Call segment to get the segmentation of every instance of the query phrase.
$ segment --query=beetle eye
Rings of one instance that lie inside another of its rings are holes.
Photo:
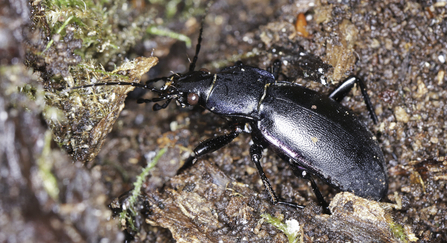
[[[199,96],[195,93],[189,93],[187,96],[187,100],[188,104],[193,106],[198,104],[199,98]]]

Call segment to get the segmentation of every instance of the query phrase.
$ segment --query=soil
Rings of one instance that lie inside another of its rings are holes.
[[[297,242],[447,242],[447,186],[446,133],[447,95],[446,88],[447,4],[443,1],[231,1],[213,1],[204,19],[203,39],[196,67],[216,72],[238,61],[267,70],[278,58],[282,63],[280,79],[300,84],[326,94],[350,75],[357,75],[364,80],[379,120],[375,125],[370,118],[359,89],[355,88],[341,103],[354,111],[376,136],[387,162],[389,188],[387,196],[379,203],[339,192],[320,180],[316,182],[326,200],[331,203],[332,215],[324,215],[307,180],[295,177],[288,165],[270,150],[264,151],[262,161],[264,170],[278,196],[287,201],[307,206],[301,210],[279,205],[272,205],[249,154],[250,134],[242,134],[226,147],[203,157],[194,165],[183,173],[176,175],[188,155],[202,140],[231,131],[227,120],[200,108],[181,108],[172,103],[166,110],[152,111],[152,104],[136,104],[136,98],[152,98],[154,94],[135,91],[129,95],[119,118],[106,127],[113,127],[95,158],[83,160],[82,156],[69,156],[63,149],[70,145],[51,142],[50,126],[58,134],[53,125],[43,121],[49,111],[38,99],[30,100],[26,94],[36,90],[14,94],[10,87],[40,87],[47,92],[57,93],[53,76],[61,75],[78,61],[72,54],[79,44],[73,37],[69,38],[62,54],[49,64],[35,56],[35,49],[47,43],[38,41],[46,30],[32,26],[28,19],[36,9],[21,1],[25,14],[13,14],[1,21],[20,20],[21,37],[3,25],[2,29],[25,45],[14,45],[11,40],[2,60],[0,108],[0,140],[5,141],[0,149],[1,201],[0,242],[48,242],[56,240],[70,242],[124,241],[145,242],[289,242],[282,230],[264,215],[271,215],[280,222],[297,221],[299,225]],[[183,41],[168,41],[162,36],[144,36],[123,55],[131,59],[140,56],[157,56],[160,62],[142,77],[143,81],[186,71],[195,52],[202,14],[167,18],[161,6],[157,6],[158,18],[171,29],[190,37],[193,45],[188,49]],[[137,201],[138,209],[134,230],[127,224],[124,230],[119,227],[118,216],[138,175],[155,153],[163,148],[168,148],[143,185],[142,192]],[[108,72],[121,64],[120,57],[103,65]],[[1,3],[6,8],[18,8],[10,3]],[[181,12],[187,8],[179,3],[176,11]],[[202,13],[207,3],[200,2]],[[51,161],[48,169],[42,161]],[[147,3],[141,9],[151,9]],[[140,1],[132,1],[131,8]],[[48,53],[61,53],[50,49]],[[52,189],[46,185],[57,185]]]

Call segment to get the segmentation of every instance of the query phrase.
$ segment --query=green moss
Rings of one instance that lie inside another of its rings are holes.
[[[55,39],[63,38],[66,34],[65,29],[71,25],[76,29],[74,32],[74,38],[82,40],[82,47],[75,52],[85,60],[95,59],[104,64],[110,59],[119,54],[125,54],[125,52],[143,38],[145,32],[150,34],[166,36],[183,41],[189,46],[191,46],[191,40],[186,36],[164,27],[160,26],[153,20],[157,14],[159,5],[163,5],[167,22],[161,23],[163,25],[168,24],[170,19],[175,16],[181,20],[185,21],[195,15],[200,15],[205,13],[204,6],[201,6],[199,1],[185,1],[181,12],[177,11],[180,0],[172,0],[167,2],[161,1],[151,1],[152,5],[143,11],[139,12],[129,6],[131,3],[125,0],[108,1],[90,0],[46,0],[41,3],[45,8],[45,16],[52,36],[45,50],[55,43]]]
[[[390,230],[395,238],[401,241],[402,242],[408,243],[406,234],[404,230],[404,227],[399,224],[395,223],[396,222],[392,222],[388,225],[390,226]]]
[[[129,77],[130,68],[125,70],[120,67],[126,63],[127,51],[147,35],[167,36],[182,41],[191,47],[191,41],[188,37],[163,26],[171,25],[170,21],[181,21],[174,26],[184,26],[184,22],[194,16],[204,12],[205,6],[198,1],[188,0],[182,3],[182,8],[178,8],[179,1],[151,1],[140,8],[131,5],[134,3],[126,0],[44,0],[38,3],[32,3],[35,7],[40,3],[43,7],[36,7],[33,16],[33,21],[36,29],[40,29],[45,37],[34,48],[27,63],[37,70],[45,70],[40,74],[46,91],[46,104],[64,112],[69,119],[62,121],[46,118],[55,135],[56,142],[69,152],[75,160],[84,161],[91,161],[99,151],[104,137],[94,137],[91,132],[100,131],[104,135],[108,133],[123,107],[122,102],[129,89],[122,87],[92,88],[69,93],[59,91],[68,87],[82,86],[86,84],[106,82],[139,82],[143,73]],[[47,107],[46,111],[56,111]],[[114,67],[115,71],[107,72]],[[102,125],[101,130],[96,126]],[[156,64],[152,63],[148,68]]]
[[[121,222],[125,221],[130,228],[134,231],[138,231],[137,230],[134,223],[134,218],[138,210],[134,208],[136,202],[138,197],[141,193],[141,189],[143,184],[150,172],[155,166],[158,162],[162,155],[166,152],[167,148],[164,148],[158,152],[152,160],[152,161],[147,164],[146,168],[144,168],[142,172],[137,176],[137,180],[134,184],[134,189],[130,192],[131,196],[127,199],[127,210],[123,210],[120,214],[120,220]]]
[[[66,34],[65,29],[69,26],[75,27],[74,38],[82,40],[82,47],[75,52],[85,60],[95,59],[100,63],[105,63],[111,58],[119,54],[124,54],[132,46],[143,37],[140,33],[144,33],[147,25],[153,22],[152,20],[156,13],[149,11],[132,19],[133,21],[125,21],[127,16],[132,16],[132,10],[124,7],[128,4],[126,0],[117,0],[110,4],[109,1],[80,0],[47,0],[42,2],[45,8],[45,15],[52,37],[47,46],[46,50],[58,39],[63,38]]]
[[[53,200],[58,201],[59,190],[57,182],[56,176],[52,173],[53,163],[52,164],[53,159],[48,159],[49,155],[50,157],[51,149],[52,134],[50,131],[46,131],[45,136],[45,141],[43,149],[39,159],[38,159],[37,163],[39,171],[39,175],[42,180],[42,184],[45,190],[48,194]]]
[[[147,33],[156,35],[161,36],[166,36],[175,39],[185,42],[186,45],[188,49],[189,48],[191,47],[191,39],[185,35],[174,32],[168,29],[155,26],[151,26],[147,29]]]
[[[408,242],[414,242],[418,241],[418,239],[412,231],[411,233],[411,228],[407,226],[403,226],[393,221],[392,217],[387,217],[387,221],[389,226],[390,232],[393,234],[394,238],[401,242],[407,243]]]
[[[286,220],[286,223],[282,223],[281,220],[268,214],[262,214],[261,217],[281,231],[287,236],[289,243],[295,243],[302,242],[302,229],[299,225],[298,221],[294,220]]]

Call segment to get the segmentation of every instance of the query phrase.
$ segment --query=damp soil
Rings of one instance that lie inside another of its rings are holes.
[[[28,100],[29,95],[11,95],[9,87],[32,87],[40,85],[47,92],[55,92],[54,75],[63,75],[67,68],[79,61],[70,50],[76,49],[79,43],[71,36],[64,49],[70,57],[55,61],[44,61],[33,54],[39,43],[38,28],[32,25],[23,14],[10,16],[21,21],[23,47],[9,42],[9,51],[2,60],[2,93],[0,101],[2,127],[0,131],[4,145],[1,151],[1,204],[0,241],[41,242],[59,241],[74,242],[96,242],[101,240],[147,242],[289,242],[287,236],[262,215],[270,215],[282,222],[294,220],[300,224],[298,242],[447,242],[447,183],[446,136],[447,94],[446,89],[447,3],[442,1],[273,1],[215,1],[210,7],[204,20],[203,35],[197,66],[215,72],[238,61],[267,70],[278,58],[282,63],[280,79],[300,84],[327,94],[349,75],[357,75],[364,80],[379,120],[377,125],[371,121],[360,91],[355,88],[342,103],[353,110],[377,137],[387,163],[389,190],[382,204],[339,192],[318,179],[317,184],[327,201],[331,202],[332,216],[323,213],[308,182],[294,176],[290,167],[270,150],[263,152],[262,165],[276,193],[284,200],[307,206],[302,210],[271,204],[249,153],[250,134],[242,134],[226,147],[199,159],[197,163],[180,175],[175,175],[190,153],[202,140],[231,131],[228,121],[200,108],[180,108],[173,104],[161,111],[152,111],[152,104],[136,104],[136,98],[153,98],[150,92],[133,91],[124,102],[125,106],[115,123],[107,124],[107,131],[112,128],[93,158],[89,156],[77,157],[63,149],[70,145],[52,142],[48,127],[54,128],[52,134],[67,128],[56,128],[41,114],[50,112],[41,107],[38,100]],[[142,77],[142,81],[186,71],[194,54],[202,15],[168,18],[163,14],[164,6],[157,6],[157,17],[168,27],[191,38],[193,47],[187,48],[184,42],[158,36],[145,36],[119,55],[132,59],[139,56],[156,56],[160,62]],[[120,228],[117,214],[113,202],[123,203],[136,178],[153,154],[163,148],[168,148],[144,183],[138,203],[140,209],[135,220],[136,230]],[[120,65],[120,58],[111,59],[103,65],[108,70]],[[40,177],[58,186],[57,193],[53,195]],[[52,161],[50,168],[43,168],[41,160]],[[30,17],[36,8],[20,0],[25,8],[31,8]],[[176,11],[184,11],[186,7],[179,3]],[[202,11],[208,3],[200,2]],[[134,17],[144,11],[134,11]],[[18,7],[6,3],[4,7]],[[46,170],[51,176],[42,176]],[[48,52],[61,53],[54,49]]]

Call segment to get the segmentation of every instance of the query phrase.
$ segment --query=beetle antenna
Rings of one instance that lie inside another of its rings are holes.
[[[201,26],[199,34],[198,42],[196,46],[195,56],[194,56],[193,60],[190,65],[189,70],[189,72],[193,72],[195,68],[196,63],[198,58],[198,55],[200,51],[202,38],[203,29],[203,25],[205,17],[204,16],[201,22]]]
[[[211,5],[212,5],[213,1],[209,1],[205,10],[205,14],[202,19],[201,22],[201,26],[199,34],[198,42],[196,46],[195,56],[194,57],[192,62],[190,63],[189,72],[193,72],[195,68],[198,57],[198,55],[200,51],[202,39],[203,28],[205,20],[205,18]]]
[[[169,81],[170,80],[172,76],[170,77],[163,77],[151,79],[145,82],[146,85],[152,83],[154,83],[161,80],[165,82]],[[176,74],[175,72],[174,74]]]
[[[149,90],[153,91],[151,92],[161,93],[161,91],[153,87],[149,87],[147,84],[143,84],[134,82],[105,82],[107,83],[102,83],[90,84],[79,86],[73,87],[68,89],[68,91],[79,89],[87,88],[91,87],[106,86],[111,86],[115,85],[122,86],[132,86],[141,88]]]

